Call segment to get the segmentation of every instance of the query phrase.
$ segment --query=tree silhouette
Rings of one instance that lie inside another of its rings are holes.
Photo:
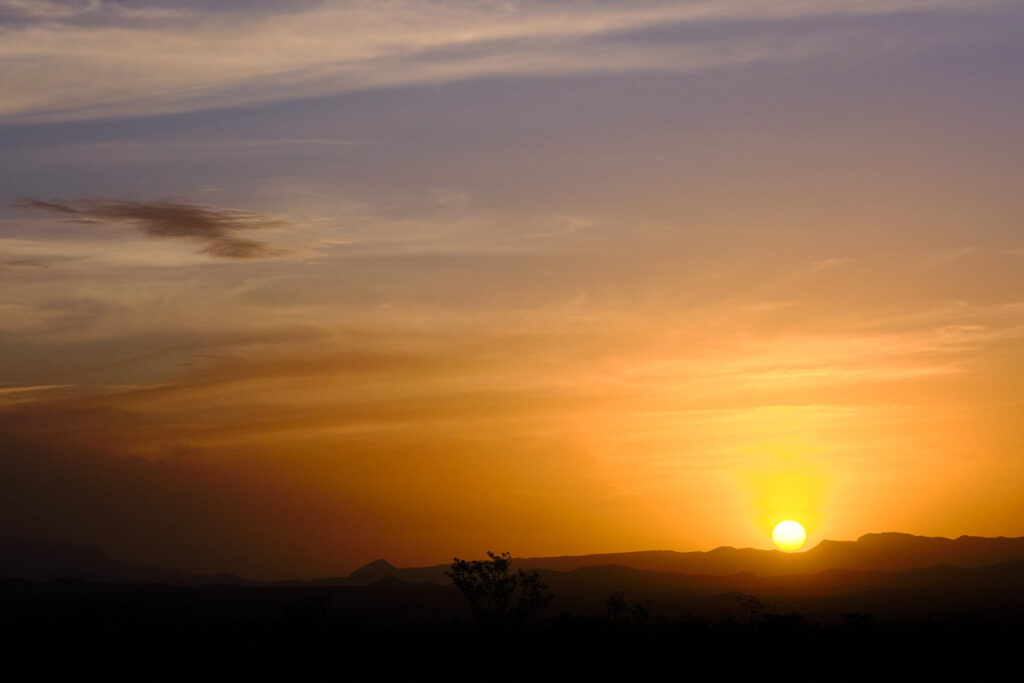
[[[630,625],[644,626],[650,621],[652,609],[651,601],[638,602],[631,606],[627,605],[623,591],[615,591],[606,602],[607,614],[607,620],[612,623]]]
[[[522,569],[512,570],[510,552],[505,552],[499,555],[487,550],[488,560],[465,561],[456,557],[446,574],[467,600],[474,618],[480,627],[491,628],[519,625],[539,613],[554,597],[547,592],[548,587],[536,571],[527,572]]]

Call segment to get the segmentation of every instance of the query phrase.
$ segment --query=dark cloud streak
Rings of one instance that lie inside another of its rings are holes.
[[[18,267],[39,268],[44,268],[48,266],[48,264],[46,260],[34,258],[23,258],[21,259],[16,259],[0,261],[0,272],[4,271],[5,269]]]
[[[200,251],[213,257],[238,260],[265,258],[281,255],[282,251],[260,241],[239,237],[236,233],[246,230],[289,227],[288,223],[265,215],[232,209],[166,201],[142,201],[101,198],[88,198],[65,201],[59,200],[45,201],[24,196],[15,203],[18,208],[47,212],[64,216],[71,222],[85,224],[109,223],[130,225],[148,236],[163,239],[184,239],[205,244]]]

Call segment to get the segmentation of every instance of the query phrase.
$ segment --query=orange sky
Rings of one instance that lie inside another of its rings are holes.
[[[770,545],[770,528],[789,517],[806,525],[809,544],[883,530],[939,535],[1024,535],[1024,432],[1019,428],[1024,361],[1024,211],[1019,123],[1024,106],[1024,12],[1012,3],[791,3],[786,11],[740,0],[714,3],[465,4],[305,4],[289,14],[228,4],[217,10],[30,2],[0,7],[7,45],[0,69],[22,70],[39,44],[53,45],[34,85],[0,104],[0,303],[0,533],[87,543],[130,562],[276,578],[339,575],[381,556],[398,565],[433,564],[507,549],[517,556]],[[61,64],[95,88],[62,90]],[[205,38],[195,55],[178,56],[194,34]],[[249,47],[276,46],[256,60]]]

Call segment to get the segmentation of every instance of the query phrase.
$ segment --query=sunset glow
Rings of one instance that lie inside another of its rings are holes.
[[[0,2],[0,340],[0,534],[92,544],[130,563],[269,578],[339,576],[381,556],[398,566],[435,564],[493,549],[531,556],[728,546],[766,548],[780,519],[807,525],[807,545],[887,530],[929,535],[1024,535],[1024,431],[1020,427],[1024,379],[1024,4],[998,1],[786,2],[296,2],[285,11],[273,3],[61,2]]]

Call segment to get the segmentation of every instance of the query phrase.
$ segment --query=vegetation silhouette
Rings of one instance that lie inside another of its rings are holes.
[[[181,661],[195,665],[220,655],[234,667],[239,652],[255,652],[253,663],[305,661],[312,652],[338,653],[344,658],[377,657],[388,666],[437,660],[445,669],[468,657],[500,679],[514,676],[493,666],[559,662],[599,667],[605,679],[607,666],[666,660],[689,672],[688,653],[729,666],[779,661],[779,653],[798,651],[808,670],[826,671],[855,662],[870,663],[872,675],[892,661],[940,662],[935,653],[1013,654],[1007,639],[1024,632],[1024,562],[1015,559],[1024,539],[959,539],[935,544],[961,549],[955,565],[942,565],[891,573],[844,570],[784,576],[675,574],[604,565],[561,571],[537,563],[552,560],[489,554],[488,560],[399,569],[379,559],[345,578],[271,583],[248,582],[226,575],[207,577],[127,565],[80,546],[0,538],[0,622],[13,654],[45,647],[45,658],[64,657],[80,672],[83,658],[108,652],[113,641],[148,665],[167,659],[168,644],[188,644]],[[935,553],[912,554],[923,543],[914,537],[889,536],[857,542],[904,550],[898,566],[933,561]],[[860,552],[850,554],[852,567],[886,566],[895,560],[865,566]],[[558,613],[552,609],[550,592],[557,594]],[[533,668],[516,679],[549,669]],[[478,622],[467,617],[467,600]]]
[[[740,593],[736,595],[741,611],[746,615],[747,621],[752,622],[756,621],[765,614],[765,606],[756,596]]]
[[[537,571],[512,570],[510,552],[505,552],[499,555],[487,550],[488,560],[465,561],[455,557],[446,574],[460,591],[468,602],[475,621],[480,627],[490,629],[520,626],[541,612],[553,598]]]
[[[624,591],[615,591],[605,603],[607,611],[606,618],[611,623],[624,626],[645,627],[651,619],[652,611],[651,601],[638,602],[631,606],[626,603]]]

